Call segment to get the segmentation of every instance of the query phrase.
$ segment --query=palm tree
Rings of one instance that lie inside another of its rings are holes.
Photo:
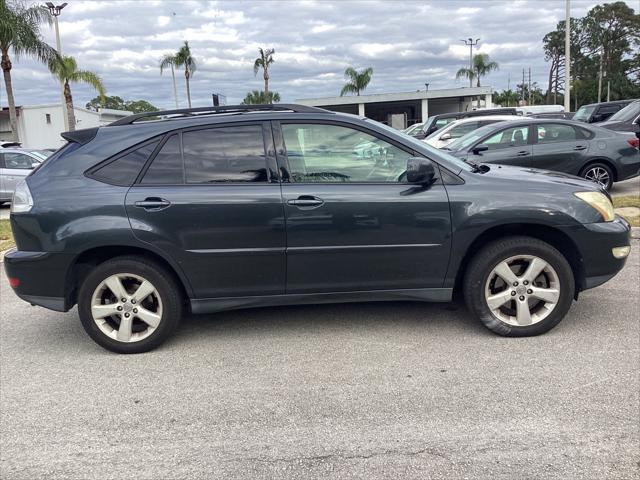
[[[365,90],[371,80],[373,70],[371,67],[364,69],[360,72],[356,71],[353,67],[348,67],[344,73],[345,77],[348,81],[343,87],[339,96],[343,96],[349,93],[355,93],[358,97],[361,91]]]
[[[281,99],[279,93],[277,92],[270,91],[267,93],[258,90],[254,90],[248,93],[247,93],[242,103],[245,104],[267,104],[278,103]]]
[[[93,87],[99,94],[101,101],[105,101],[105,89],[99,76],[92,72],[84,70],[78,70],[76,60],[70,56],[64,56],[52,59],[49,63],[49,69],[54,76],[64,85],[64,94],[70,131],[75,130],[75,116],[73,104],[73,100],[70,87],[70,83],[84,83]]]
[[[173,55],[165,55],[160,64],[160,69],[162,74],[163,69],[169,67],[184,67],[188,105],[191,109],[190,83],[190,79],[194,74],[197,68],[195,59],[191,53],[188,41],[185,41],[183,46]]]
[[[469,79],[471,83],[475,79],[477,83],[476,87],[480,87],[480,79],[492,71],[497,70],[499,67],[496,61],[490,61],[488,54],[477,54],[473,56],[473,68],[460,68],[456,74],[456,80],[463,77]]]
[[[259,48],[259,57],[255,59],[254,66],[254,76],[256,76],[260,68],[264,69],[263,70],[263,77],[265,86],[264,91],[265,95],[269,95],[269,66],[274,63],[273,54],[275,53],[275,49],[271,48],[264,50],[261,48]]]
[[[1,66],[3,73],[9,108],[10,127],[14,141],[18,141],[17,117],[11,77],[12,64],[9,54],[10,50],[16,58],[25,55],[34,57],[45,63],[57,56],[57,51],[43,41],[40,31],[40,23],[52,24],[52,17],[46,7],[37,5],[26,7],[21,3],[15,2],[9,3],[5,0],[0,0],[0,42]]]

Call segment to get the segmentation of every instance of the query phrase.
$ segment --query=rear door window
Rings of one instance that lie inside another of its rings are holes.
[[[252,183],[258,182],[263,183],[268,181],[263,133],[261,125],[242,125],[237,126],[185,131],[182,135],[186,182],[192,184],[227,183],[231,182]]]
[[[129,152],[121,156],[92,172],[89,176],[99,181],[114,185],[123,186],[128,186],[132,185],[143,167],[157,146],[160,141],[153,141]]]
[[[493,135],[483,142],[483,145],[487,145],[490,150],[496,150],[519,146],[526,145],[528,141],[528,126],[520,126],[516,127],[508,128]]]
[[[537,125],[538,138],[537,142],[541,144],[576,141],[575,140],[580,138],[576,131],[572,126],[563,124],[551,123],[549,124],[541,124]]]

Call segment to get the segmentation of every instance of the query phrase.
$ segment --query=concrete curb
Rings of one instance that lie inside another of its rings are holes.
[[[631,227],[631,238],[634,239],[640,239],[640,227]]]

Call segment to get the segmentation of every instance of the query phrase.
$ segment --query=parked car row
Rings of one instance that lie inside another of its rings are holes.
[[[22,180],[36,167],[52,154],[49,150],[26,149],[10,146],[5,148],[0,149],[0,204],[11,201],[13,193],[18,183]],[[15,143],[10,144],[15,146]]]
[[[447,150],[454,155],[473,163],[493,163],[551,170],[579,176],[599,183],[606,189],[610,189],[614,182],[638,176],[638,138],[632,134],[639,130],[640,100],[589,105],[585,111],[592,115],[581,114],[582,121],[567,121],[564,112],[538,111],[528,106],[528,116],[496,114],[497,110],[490,115],[481,116],[479,110],[464,118],[455,118],[452,114],[442,120],[438,116],[432,117],[417,130],[423,132],[426,125],[438,126],[437,130],[422,140],[434,147]],[[593,118],[600,118],[613,109],[618,109],[608,121],[598,123],[592,122]]]

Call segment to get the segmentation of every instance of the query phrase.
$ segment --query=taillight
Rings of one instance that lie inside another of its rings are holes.
[[[12,201],[11,206],[11,213],[20,213],[29,212],[33,206],[33,200],[32,196],[25,179],[24,179],[18,183],[14,192]]]
[[[636,138],[631,138],[626,141],[634,148],[639,149],[640,147],[640,139]]]
[[[15,289],[16,288],[20,285],[20,279],[12,277],[9,277],[8,280],[11,287]]]

